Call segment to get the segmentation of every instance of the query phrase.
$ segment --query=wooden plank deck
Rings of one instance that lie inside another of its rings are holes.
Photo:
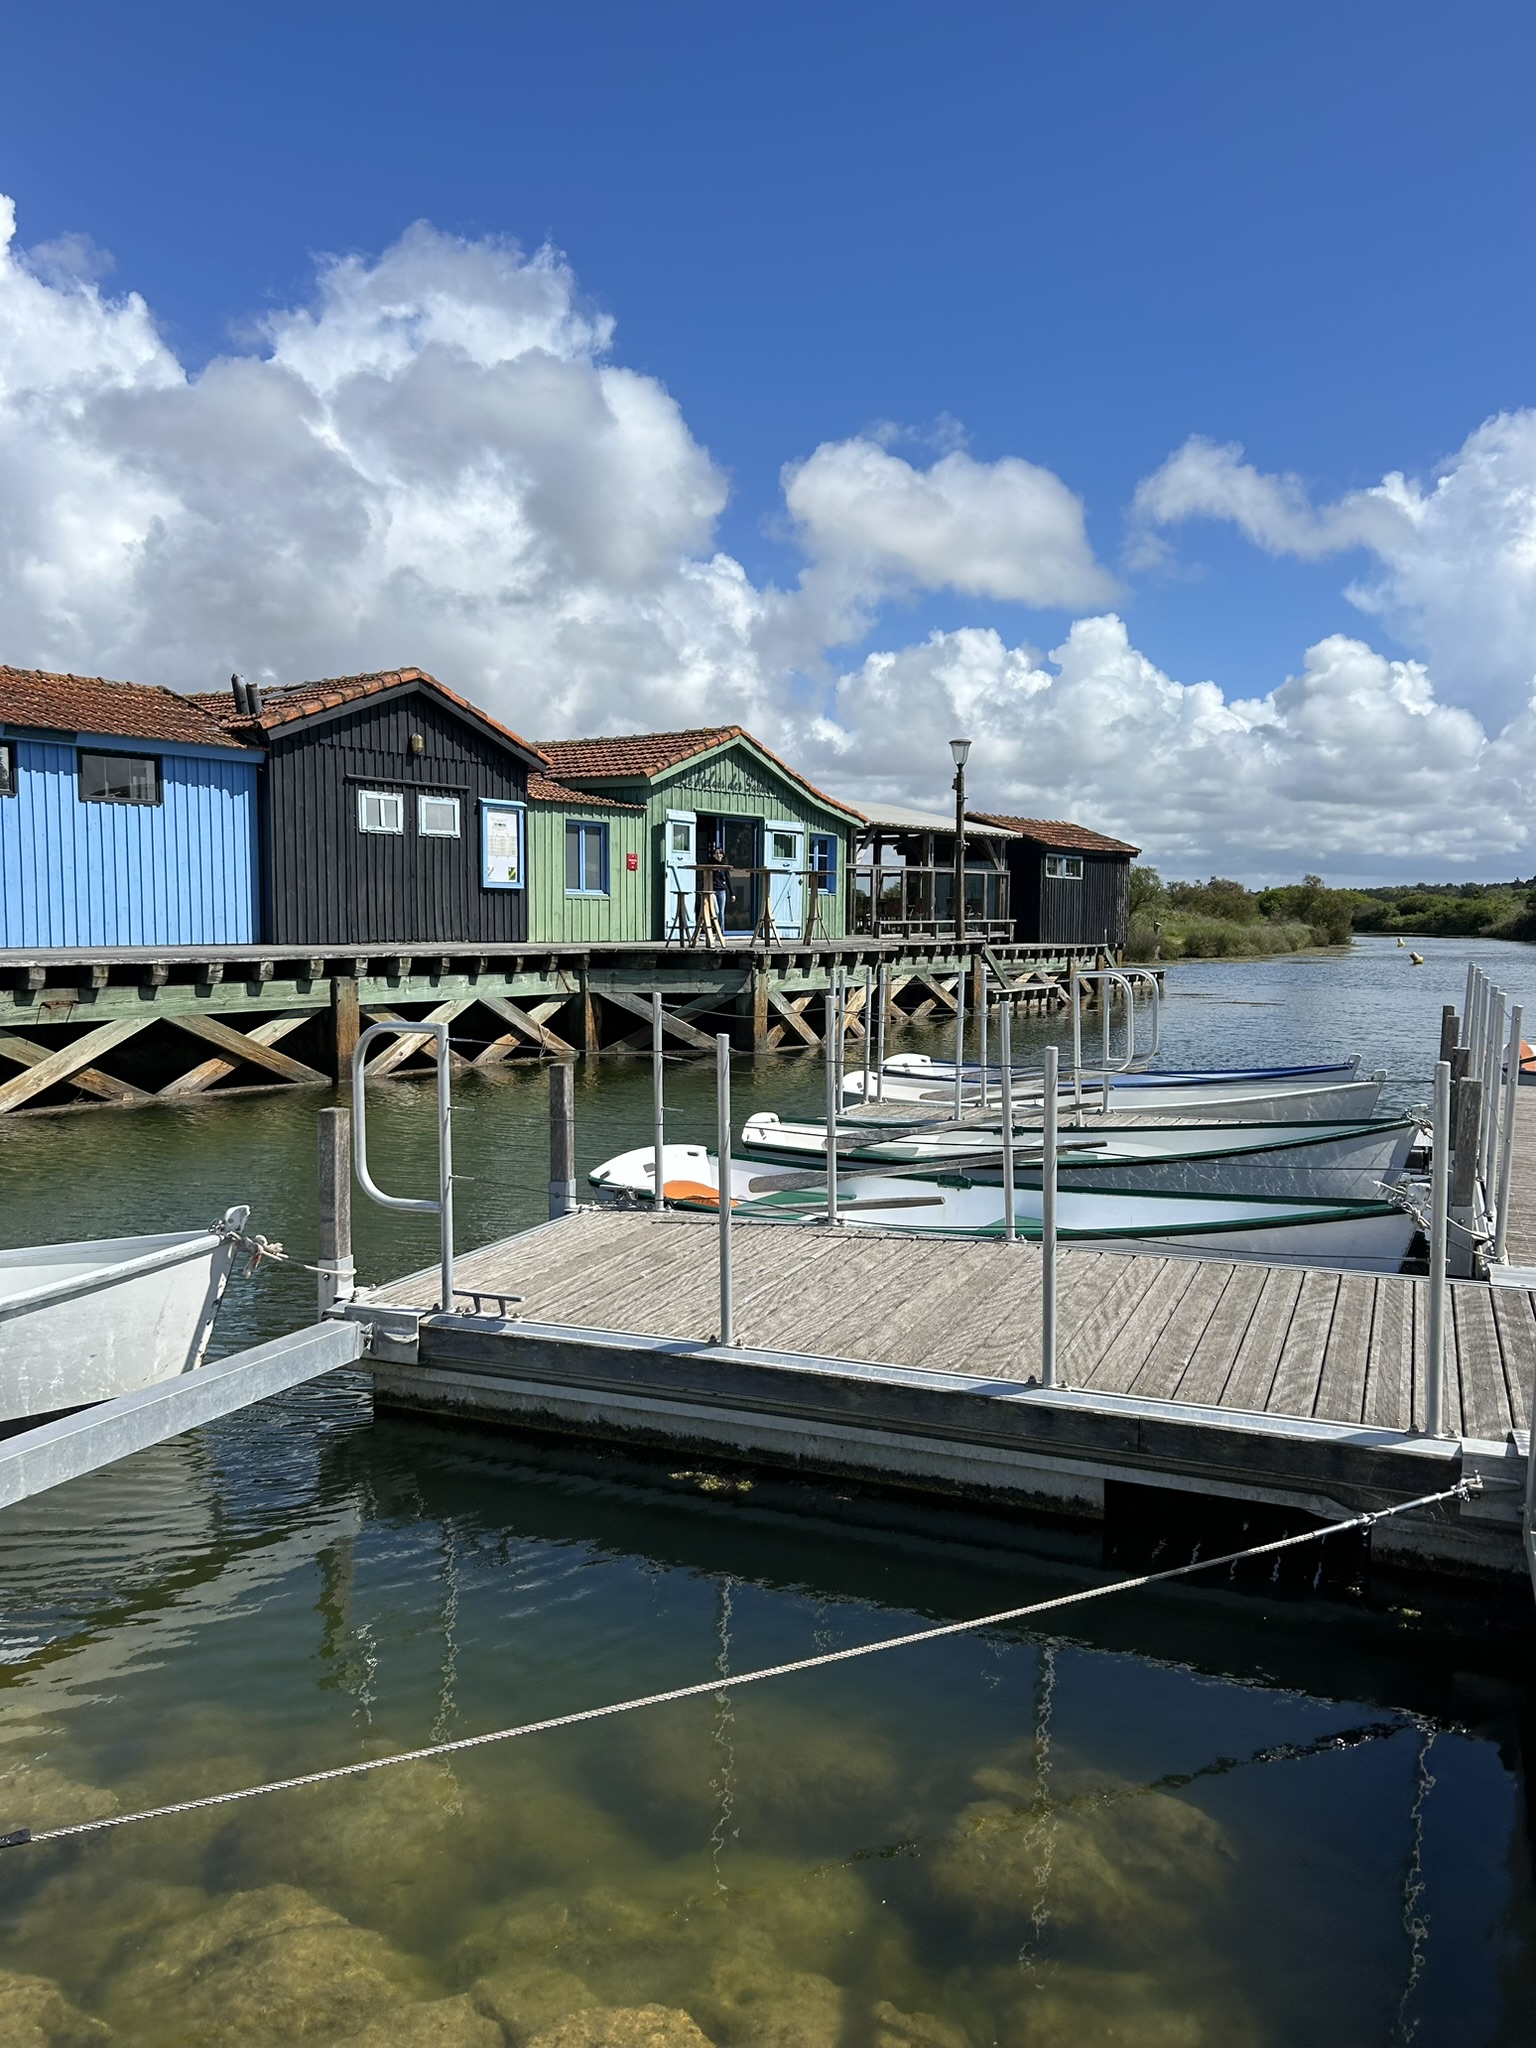
[[[1525,1086],[1517,1089],[1510,1199],[1510,1225],[1507,1233],[1506,1254],[1510,1264],[1516,1266],[1536,1266],[1536,1087]]]
[[[1066,1385],[1102,1394],[1400,1431],[1423,1428],[1428,1288],[1425,1280],[1069,1248],[1059,1255],[1059,1376]],[[1037,1376],[1041,1257],[1037,1246],[758,1224],[739,1219],[733,1231],[737,1343],[743,1347],[1022,1382]],[[459,1259],[458,1285],[524,1295],[521,1318],[576,1328],[706,1343],[718,1332],[716,1228],[712,1218],[593,1209]],[[1536,1293],[1453,1282],[1446,1391],[1452,1434],[1496,1441],[1528,1425],[1536,1354]],[[436,1299],[431,1272],[378,1289],[372,1300],[421,1308]]]

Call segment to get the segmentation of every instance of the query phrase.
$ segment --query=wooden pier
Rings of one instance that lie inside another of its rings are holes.
[[[450,1023],[455,1070],[469,1072],[519,1058],[574,1058],[647,1050],[652,991],[662,995],[664,1032],[670,1048],[713,1053],[715,1030],[729,1030],[742,1051],[820,1046],[835,968],[847,974],[846,1032],[862,1038],[865,971],[884,967],[892,1023],[953,1014],[962,976],[978,987],[983,966],[1027,1007],[1059,1004],[1073,971],[1100,963],[1094,948],[983,941],[957,949],[954,940],[830,940],[815,945],[731,943],[716,948],[615,944],[575,948],[399,947],[359,949],[226,948],[0,953],[0,1113],[174,1103],[245,1089],[331,1086],[346,1077],[359,1033],[368,1022],[401,1020]],[[380,1051],[369,1068],[375,1076],[430,1063],[430,1040],[405,1038]]]
[[[714,1222],[674,1213],[586,1210],[460,1259],[457,1287],[524,1297],[502,1320],[432,1316],[434,1273],[379,1288],[356,1313],[377,1315],[374,1379],[381,1402],[556,1434],[599,1438],[985,1498],[1073,1516],[1103,1516],[1107,1487],[1126,1483],[1265,1503],[1328,1519],[1414,1497],[1476,1470],[1485,1490],[1455,1510],[1385,1525],[1376,1547],[1447,1570],[1522,1571],[1519,1514],[1536,1347],[1536,1293],[1469,1281],[1451,1286],[1448,1436],[1423,1435],[1428,1283],[1411,1279],[1196,1258],[1066,1250],[1059,1255],[1059,1387],[1037,1385],[1041,1255],[1037,1246],[735,1221],[735,1346],[719,1346]]]

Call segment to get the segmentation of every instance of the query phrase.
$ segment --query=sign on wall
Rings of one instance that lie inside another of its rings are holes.
[[[523,887],[524,812],[522,805],[511,803],[487,802],[482,804],[482,885],[487,888],[515,889]]]

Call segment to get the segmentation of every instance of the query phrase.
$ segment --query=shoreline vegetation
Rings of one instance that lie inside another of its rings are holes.
[[[1127,959],[1138,962],[1276,955],[1319,947],[1348,946],[1357,931],[1411,937],[1471,936],[1536,941],[1536,878],[1532,882],[1423,884],[1359,889],[1329,888],[1320,876],[1306,875],[1299,884],[1250,890],[1238,882],[1215,877],[1205,882],[1164,881],[1155,868],[1133,864],[1130,873],[1131,911]]]

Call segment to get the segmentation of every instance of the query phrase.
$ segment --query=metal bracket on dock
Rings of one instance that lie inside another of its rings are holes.
[[[355,1322],[364,1326],[362,1338],[365,1358],[383,1363],[402,1365],[416,1364],[419,1356],[419,1331],[424,1311],[407,1307],[379,1304],[354,1299],[335,1303],[327,1313],[327,1320]]]

